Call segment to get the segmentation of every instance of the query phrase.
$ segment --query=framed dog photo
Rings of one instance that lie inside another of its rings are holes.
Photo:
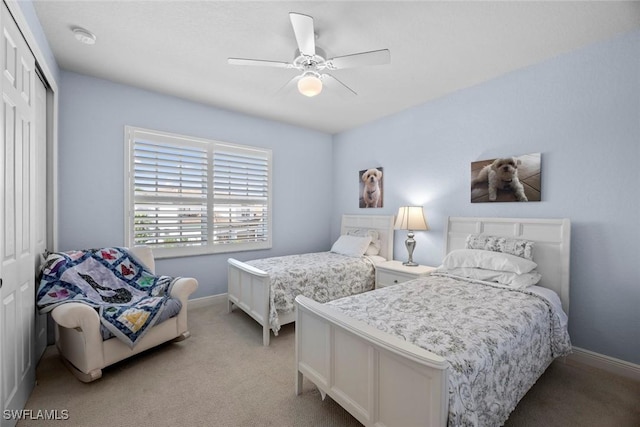
[[[359,171],[359,186],[360,190],[359,195],[359,208],[379,208],[383,207],[383,170],[382,166],[377,168],[372,168]]]
[[[525,155],[484,160],[471,163],[471,203],[492,202],[528,202],[541,200],[541,153],[534,153]]]

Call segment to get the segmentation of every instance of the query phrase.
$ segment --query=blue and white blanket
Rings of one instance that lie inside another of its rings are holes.
[[[47,313],[58,305],[70,302],[80,302],[95,308],[99,314],[102,325],[114,335],[132,347],[143,337],[146,331],[158,321],[169,300],[180,302],[169,297],[171,288],[176,279],[168,276],[155,276],[125,248],[111,247],[105,248],[53,253],[47,257],[43,266],[39,289],[36,296],[39,313]]]

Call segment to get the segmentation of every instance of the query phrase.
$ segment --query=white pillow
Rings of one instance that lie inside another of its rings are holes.
[[[536,262],[505,253],[481,250],[473,249],[459,249],[451,252],[443,259],[443,266],[448,269],[452,269],[462,267],[481,268],[491,270],[497,270],[511,272],[521,274],[530,272],[537,267]]]
[[[381,245],[381,240],[374,240],[376,241],[371,241],[371,242],[367,248],[365,254],[368,255],[372,256],[377,255],[380,253]]]
[[[484,269],[478,268],[462,267],[450,269],[439,267],[436,271],[441,273],[454,275],[460,277],[489,282],[494,282],[514,288],[519,289],[525,288],[537,284],[541,279],[541,274],[535,270],[528,273],[519,274],[505,271]]]
[[[381,256],[377,255],[366,255],[365,253],[366,258],[370,259],[375,265],[382,263],[387,261],[387,259]]]
[[[354,257],[360,257],[364,255],[371,242],[371,236],[361,236],[341,235],[331,248],[331,252]]]
[[[381,242],[378,231],[373,229],[355,229],[347,231],[347,235],[364,237],[369,236],[371,237],[371,241],[368,248],[366,250],[365,255],[378,255],[381,249]]]

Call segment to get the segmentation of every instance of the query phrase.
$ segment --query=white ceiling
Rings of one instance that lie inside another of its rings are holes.
[[[293,124],[333,134],[346,130],[518,69],[532,65],[583,46],[640,28],[640,2],[590,1],[491,2],[427,1],[398,2],[394,1],[307,1],[295,2],[273,1],[80,1],[36,0],[33,4],[60,68],[183,98],[226,109]],[[314,16],[318,45],[331,57],[385,48],[391,50],[391,64],[333,71],[333,75],[358,93],[357,97],[346,98],[328,90],[313,98],[305,97],[294,91],[276,94],[295,74],[295,70],[227,65],[228,56],[285,61],[293,60],[296,43],[289,19],[289,11]],[[73,26],[85,27],[97,36],[96,45],[90,46],[79,43],[70,31]]]

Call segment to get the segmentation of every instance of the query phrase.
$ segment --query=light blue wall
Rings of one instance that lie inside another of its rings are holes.
[[[635,243],[640,241],[639,203],[640,161],[640,36],[638,32],[563,56],[333,137],[312,131],[245,116],[72,73],[59,71],[30,2],[18,2],[60,88],[60,250],[123,243],[123,126],[127,124],[269,148],[274,150],[274,246],[273,250],[232,254],[241,259],[326,249],[338,232],[341,213],[394,213],[402,204],[424,204],[431,231],[417,233],[416,260],[427,265],[441,262],[443,224],[448,215],[538,217],[569,217],[572,221],[572,275],[570,331],[575,346],[640,364],[640,254]],[[542,152],[542,202],[522,204],[469,204],[469,164],[473,161],[503,155]],[[159,260],[158,273],[194,276],[201,282],[195,297],[226,293],[226,255]],[[358,209],[357,170],[383,165],[385,174],[385,207],[374,211]],[[333,180],[317,181],[313,197],[304,192],[308,165],[326,168]],[[398,259],[404,256],[404,235],[398,233],[395,246]]]
[[[595,45],[417,107],[334,137],[334,196],[332,235],[337,236],[340,214],[364,212],[358,206],[358,170],[380,166],[384,168],[384,207],[374,213],[393,214],[401,204],[422,204],[432,230],[416,233],[417,245],[413,260],[430,265],[439,265],[443,254],[443,227],[448,216],[566,217],[572,220],[570,332],[574,346],[640,364],[640,31],[607,42]],[[478,159],[542,152],[542,202],[470,204],[470,163]],[[406,258],[405,234],[397,232],[395,242],[396,259]]]
[[[251,117],[78,74],[63,71],[61,81],[59,163],[59,250],[64,250],[124,244],[124,126],[129,125],[198,137],[268,148],[273,150],[273,246],[271,250],[233,253],[233,257],[243,260],[286,254],[327,250],[330,246],[332,140],[330,135],[262,119]],[[159,260],[156,271],[161,274],[196,277],[200,286],[193,298],[226,293],[226,260],[230,254]],[[325,171],[326,180],[309,173],[310,166]],[[313,192],[308,191],[310,180],[313,186]]]

